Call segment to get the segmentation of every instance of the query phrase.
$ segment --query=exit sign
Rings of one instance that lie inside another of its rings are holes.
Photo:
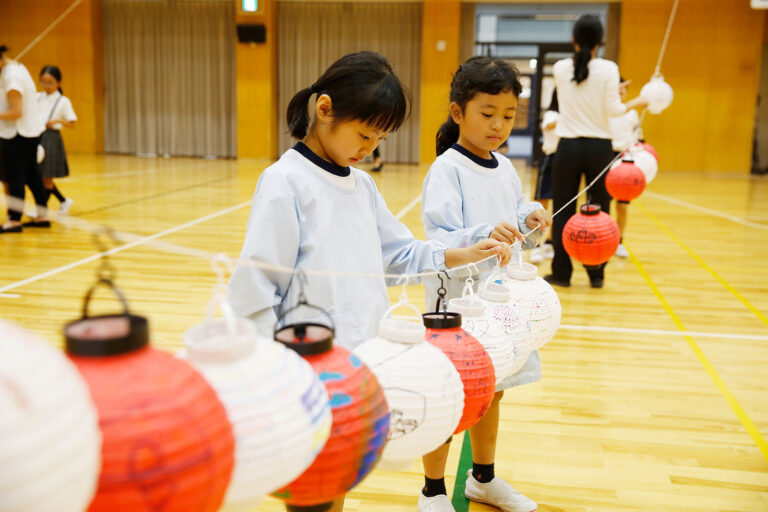
[[[258,0],[242,0],[242,10],[245,12],[257,12],[258,10]]]

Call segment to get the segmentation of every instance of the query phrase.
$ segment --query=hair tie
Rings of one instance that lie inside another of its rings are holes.
[[[317,93],[319,88],[318,89],[317,83],[313,83],[310,87],[310,92],[313,93]]]

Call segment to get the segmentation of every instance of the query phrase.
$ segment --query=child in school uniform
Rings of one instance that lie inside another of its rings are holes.
[[[386,60],[381,55],[371,52],[359,52],[343,57],[329,67],[315,83],[297,93],[290,102],[287,115],[291,133],[299,141],[261,175],[255,191],[241,258],[256,260],[295,269],[374,273],[412,273],[450,268],[496,255],[507,262],[512,252],[504,242],[486,239],[453,249],[437,240],[420,241],[391,213],[371,177],[353,166],[372,153],[373,149],[404,121],[408,107],[403,87]],[[379,321],[389,305],[385,279],[378,277],[309,276],[305,291],[308,301],[326,309],[333,318],[336,329],[335,342],[350,350],[377,334]],[[291,286],[291,275],[238,264],[229,282],[229,299],[236,313],[255,320],[262,331],[271,337],[279,309],[296,304],[299,286]],[[333,510],[342,510],[343,498],[335,502]],[[314,113],[314,120],[310,123],[308,108]]]
[[[47,192],[56,196],[60,203],[59,213],[66,214],[75,202],[71,199],[64,197],[54,182],[54,178],[61,178],[69,175],[69,170],[67,158],[60,130],[64,127],[73,128],[77,117],[73,109],[70,99],[63,95],[61,84],[62,77],[60,69],[56,66],[48,65],[42,68],[39,77],[39,82],[44,91],[37,93],[37,100],[40,114],[44,117],[43,121],[46,127],[40,140],[45,152],[44,159],[38,164]]]
[[[610,118],[610,123],[612,138],[612,148],[615,156],[623,152],[637,142],[640,128],[640,121],[638,113],[635,109],[629,109],[626,113],[620,116]],[[626,229],[629,201],[623,201],[617,200],[617,204],[616,208],[617,214],[617,223],[622,237],[619,245],[615,253],[616,257],[627,258],[629,254],[623,243],[623,239]],[[627,92],[627,88],[631,81],[625,80],[622,76],[620,83],[620,96],[622,101],[626,100]]]
[[[430,168],[423,185],[422,220],[427,237],[453,246],[466,246],[482,240],[492,239],[509,243],[521,241],[524,248],[533,248],[551,224],[551,215],[538,202],[525,202],[520,178],[509,160],[494,151],[507,139],[512,128],[519,95],[522,89],[517,71],[503,60],[489,57],[473,57],[463,64],[454,75],[451,85],[449,118],[437,134],[437,158]],[[496,506],[506,512],[534,512],[537,507],[535,502],[515,490],[507,482],[495,476],[494,464],[499,420],[499,402],[505,389],[541,379],[539,355],[535,351],[520,372],[505,380],[498,388],[488,412],[469,432],[472,445],[473,469],[469,471],[464,493],[468,499]],[[445,488],[444,473],[449,447],[447,443],[424,457],[425,485],[419,497],[418,510],[422,512],[454,512]],[[448,282],[446,300],[460,295],[466,279],[454,275]],[[424,280],[428,306],[436,302],[436,284],[433,279]],[[523,234],[537,227],[536,231],[524,239]]]

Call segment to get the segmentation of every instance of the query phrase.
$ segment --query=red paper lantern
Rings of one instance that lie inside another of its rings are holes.
[[[82,319],[70,323],[65,327],[66,351],[88,385],[98,412],[102,438],[102,463],[97,492],[88,510],[92,512],[162,512],[217,511],[222,503],[234,464],[234,439],[227,415],[215,392],[203,377],[187,363],[168,353],[148,347],[148,322],[145,318],[128,314],[88,317],[87,312]]]
[[[469,428],[478,422],[484,415],[491,403],[495,392],[495,376],[493,364],[487,352],[478,340],[461,328],[461,314],[453,312],[431,312],[423,315],[424,324],[427,328],[426,335],[426,340],[440,349],[451,361],[456,367],[464,385],[464,407],[463,414],[454,433],[459,433]]]
[[[611,196],[620,201],[630,201],[640,196],[646,185],[645,175],[639,167],[635,165],[632,160],[627,159],[612,167],[608,173],[605,180],[605,185],[608,192]]]
[[[361,360],[344,348],[333,345],[333,329],[317,324],[294,324],[279,330],[275,335],[275,340],[294,350],[308,361],[325,385],[329,395],[333,419],[330,437],[312,465],[297,480],[273,494],[288,504],[288,510],[327,510],[333,502],[359,483],[372,470],[382,453],[389,433],[389,410],[384,394],[375,376]]]
[[[594,266],[607,262],[615,252],[620,242],[620,234],[618,224],[596,204],[586,204],[581,206],[580,212],[572,216],[565,225],[562,236],[564,247],[567,253],[585,265]]]

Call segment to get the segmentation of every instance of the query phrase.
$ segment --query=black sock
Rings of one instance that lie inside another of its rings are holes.
[[[623,244],[623,237],[620,237],[620,244]]]
[[[473,467],[472,472],[473,477],[481,483],[488,483],[492,481],[495,477],[494,468],[494,464],[481,464],[473,463]]]
[[[422,494],[427,497],[432,497],[437,496],[443,494],[447,495],[444,478],[436,479],[431,479],[425,476],[425,485],[422,491]]]
[[[65,198],[61,193],[55,184],[54,184],[53,188],[49,190],[51,193],[56,196],[60,203],[65,201]]]

